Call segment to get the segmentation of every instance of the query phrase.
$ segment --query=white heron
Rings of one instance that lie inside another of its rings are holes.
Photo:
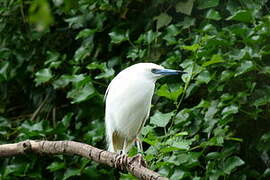
[[[167,75],[171,75],[184,74],[185,72],[177,70],[166,69],[162,66],[151,63],[138,63],[127,68],[122,71],[112,80],[107,89],[105,94],[106,102],[105,118],[106,132],[108,151],[126,154],[131,147],[133,143],[137,140],[141,130],[149,116],[151,104],[152,97],[154,92],[155,84],[156,80]],[[140,151],[141,143],[139,146],[137,143],[139,149]]]

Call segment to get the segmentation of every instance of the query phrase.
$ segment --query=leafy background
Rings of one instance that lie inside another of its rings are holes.
[[[119,0],[115,1],[103,0],[1,0],[0,6],[0,144],[16,142],[27,139],[66,140],[74,140],[90,144],[100,148],[105,148],[104,131],[104,107],[103,96],[109,82],[118,72],[126,67],[139,62],[152,62],[174,69],[183,69],[190,73],[181,77],[170,77],[162,79],[158,82],[150,118],[142,132],[142,138],[145,152],[144,156],[152,169],[173,180],[182,179],[243,179],[267,179],[270,175],[270,123],[269,119],[270,91],[270,6],[267,0],[189,0],[185,1],[167,0]],[[29,155],[2,159],[0,166],[0,179],[114,179],[134,179],[130,175],[76,156],[62,156]],[[129,155],[137,153],[134,147]]]

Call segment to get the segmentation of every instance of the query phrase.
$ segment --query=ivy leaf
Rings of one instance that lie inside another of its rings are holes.
[[[98,75],[94,77],[96,78],[94,79],[101,79],[105,78],[105,79],[113,76],[115,71],[111,68],[108,68],[106,64],[107,63],[101,63],[101,64],[97,62],[94,62],[92,63],[88,65],[87,64],[87,69],[92,70],[98,69],[103,72]]]
[[[37,86],[50,80],[53,76],[50,69],[46,68],[42,69],[35,73],[36,78],[35,76],[36,87]]]
[[[96,76],[95,79],[101,79],[105,78],[105,79],[109,78],[113,76],[115,72],[111,67],[110,69],[106,69],[105,72],[102,73]]]
[[[76,37],[76,39],[80,39],[81,37],[81,39],[86,38],[89,36],[93,35],[93,33],[94,35],[97,30],[95,29],[83,29],[83,31],[82,29]]]
[[[264,178],[269,177],[270,175],[270,168],[267,168],[264,172],[262,176]]]
[[[89,56],[91,51],[92,51],[93,47],[93,44],[89,46],[87,45],[83,45],[76,50],[74,57],[74,59],[76,63],[84,59],[88,56]]]
[[[172,19],[173,18],[166,13],[162,13],[158,16],[153,18],[155,19],[153,20],[157,20],[157,23],[156,28],[159,29],[163,27],[168,25],[168,23],[169,25]]]
[[[254,65],[252,61],[244,61],[244,63],[243,61],[239,67],[238,65],[238,68],[236,70],[236,74],[234,76],[236,77],[253,69],[254,69]]]
[[[194,0],[188,0],[186,1],[182,1],[177,3],[175,7],[176,11],[176,12],[180,12],[187,15],[190,15],[192,11]]]
[[[222,110],[221,114],[225,116],[222,118],[224,118],[232,114],[236,114],[238,111],[238,106],[234,105],[231,105],[226,107]]]
[[[147,31],[143,36],[143,38],[147,45],[148,44],[149,45],[150,44],[162,33],[158,32],[154,32],[151,30],[149,31]]]
[[[236,12],[231,16],[226,19],[227,20],[232,20],[244,22],[248,23],[252,21],[253,17],[252,19],[252,15],[250,11],[246,10],[240,10]]]
[[[86,84],[82,87],[75,88],[72,90],[68,92],[67,97],[72,99],[71,103],[73,104],[75,103],[79,103],[83,101],[85,101],[89,99],[94,96],[95,92],[95,90],[92,84],[90,82]]]
[[[51,163],[49,166],[48,165],[46,169],[48,169],[52,172],[60,170],[66,168],[65,163],[63,162],[55,162]]]
[[[0,82],[3,80],[7,80],[8,79],[10,64],[10,62],[6,61],[2,62],[0,64]]]
[[[173,114],[173,112],[167,113],[162,113],[158,111],[150,118],[150,123],[157,126],[158,127],[165,127],[167,125]]]
[[[183,21],[178,24],[181,25],[183,29],[185,29],[190,28],[190,27],[195,25],[195,23],[196,19],[188,16],[186,16]]]
[[[216,20],[220,20],[221,18],[221,17],[218,11],[211,9],[207,11],[206,16],[207,19]]]
[[[229,158],[225,161],[224,165],[224,169],[223,169],[226,174],[229,174],[238,167],[246,163],[243,160],[236,156],[234,156]]]
[[[29,22],[35,24],[38,31],[43,31],[47,28],[52,24],[54,20],[51,11],[50,4],[45,0],[37,0],[30,4],[29,13]]]
[[[192,44],[194,45],[186,46],[181,46],[181,48],[186,50],[193,51],[193,52],[199,49],[200,47],[200,45],[198,44]]]
[[[111,42],[115,44],[120,44],[122,42],[127,41],[129,37],[128,32],[129,31],[125,32],[119,30],[115,30],[117,31],[113,31],[109,33],[110,39],[111,37]]]
[[[63,125],[66,129],[69,127],[70,123],[71,119],[72,121],[72,116],[75,114],[71,112],[69,113],[63,117],[63,119],[61,121]]]
[[[174,143],[173,141],[172,147],[178,148],[180,150],[188,150],[190,147],[190,142],[188,141],[175,141]]]
[[[212,7],[214,7],[218,6],[219,2],[219,0],[198,0],[198,9],[204,9]]]
[[[53,86],[55,89],[67,87],[66,86],[73,80],[73,76],[72,75],[68,75],[65,74],[61,75],[58,79],[53,82]]]
[[[77,176],[81,174],[81,170],[79,169],[73,169],[69,168],[65,171],[64,175],[63,180],[65,180],[73,176]]]
[[[209,71],[205,70],[206,71],[202,71],[197,77],[198,78],[196,78],[199,83],[203,83],[208,84],[211,79],[211,73],[210,75]]]
[[[160,96],[165,97],[174,101],[178,99],[176,98],[180,97],[178,96],[182,94],[183,90],[183,88],[181,87],[177,88],[177,90],[173,91],[169,88],[167,84],[165,84],[161,86],[157,91],[157,95]]]
[[[218,54],[214,54],[211,59],[211,60],[206,62],[201,65],[204,67],[206,67],[213,64],[224,62],[223,58]]]
[[[174,172],[170,178],[170,180],[177,180],[182,179],[186,176],[184,175],[187,175],[187,172],[179,168],[178,168],[174,170]],[[194,180],[194,178],[192,179]]]

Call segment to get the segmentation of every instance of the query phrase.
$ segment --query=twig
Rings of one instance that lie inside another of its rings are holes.
[[[43,106],[44,106],[46,102],[49,97],[48,94],[43,101],[36,110],[33,114],[31,118],[31,121],[33,121],[41,110]]]
[[[139,179],[144,180],[168,180],[167,178],[161,177],[161,175],[143,166],[139,162],[134,162],[134,158],[130,157],[126,157],[124,161],[119,161],[119,155],[118,154],[99,149],[90,145],[73,141],[41,141],[28,140],[17,143],[0,145],[0,157],[7,157],[19,155],[23,155],[28,153],[49,154],[53,155],[56,154],[63,154],[78,155],[95,161],[99,163],[108,165],[115,168],[119,168],[123,170],[126,170],[135,176]]]

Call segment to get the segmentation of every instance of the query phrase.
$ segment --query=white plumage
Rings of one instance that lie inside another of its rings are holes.
[[[144,125],[146,120],[149,116],[151,104],[152,97],[154,92],[155,84],[156,80],[165,75],[176,74],[182,73],[181,71],[171,70],[164,69],[163,67],[152,63],[140,63],[129,67],[120,72],[111,82],[107,89],[105,97],[106,99],[105,122],[106,128],[106,136],[107,140],[108,150],[112,152],[120,152],[127,153],[134,141],[139,135],[141,130]]]

